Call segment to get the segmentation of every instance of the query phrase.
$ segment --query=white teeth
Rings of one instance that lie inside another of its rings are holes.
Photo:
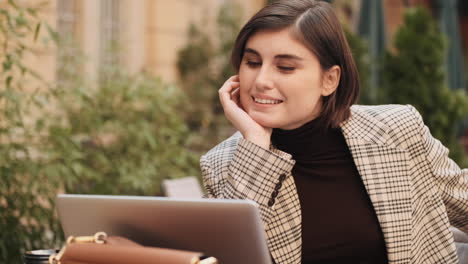
[[[276,100],[264,99],[256,98],[254,97],[255,102],[263,104],[277,104],[283,102],[280,100]]]

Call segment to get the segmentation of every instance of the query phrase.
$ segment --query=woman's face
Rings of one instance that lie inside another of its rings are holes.
[[[321,67],[316,56],[299,41],[293,38],[289,29],[284,29],[279,31],[260,31],[251,36],[247,42],[239,71],[240,85],[240,99],[243,108],[256,122],[265,127],[287,129],[297,128],[319,116],[322,105],[321,97],[331,94],[330,89],[324,87]]]

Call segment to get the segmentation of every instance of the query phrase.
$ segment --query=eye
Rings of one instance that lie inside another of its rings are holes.
[[[295,69],[295,67],[280,66],[277,66],[278,69],[282,71],[294,71]]]
[[[249,67],[253,68],[256,67],[261,66],[261,62],[252,61],[248,61],[247,59],[246,63]]]

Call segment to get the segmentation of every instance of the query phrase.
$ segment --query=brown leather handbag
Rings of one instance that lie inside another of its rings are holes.
[[[59,253],[51,255],[49,259],[49,264],[131,264],[135,263],[142,264],[218,264],[217,258],[211,257],[205,257],[202,253],[198,252],[187,251],[143,246],[125,238],[116,236],[112,236],[108,237],[105,232],[97,232],[94,236],[76,237],[72,236],[68,238],[65,246],[61,249]]]

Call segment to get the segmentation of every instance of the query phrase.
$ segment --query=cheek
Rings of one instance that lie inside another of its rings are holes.
[[[250,96],[249,93],[252,86],[252,82],[248,75],[246,74],[241,74],[241,71],[239,74],[240,93],[241,100],[245,100],[246,99]]]
[[[315,105],[319,101],[321,97],[321,93],[320,84],[312,80],[306,80],[301,81],[295,80],[290,82],[285,85],[289,89],[285,90],[284,94],[290,103],[295,106],[301,105],[302,106],[308,106]],[[303,85],[307,83],[309,85]]]
[[[239,72],[239,77],[240,93],[241,99],[249,92],[250,86],[250,82],[248,80],[247,76],[245,74],[241,74],[241,72]]]
[[[248,91],[248,89],[243,89],[241,85],[240,92],[240,103],[244,109],[244,110],[248,110],[243,107],[247,107],[249,104],[250,99],[250,95]]]
[[[238,75],[241,87],[244,86],[250,87],[253,81],[255,80],[256,76],[256,71],[253,69],[251,69],[244,64],[240,66]]]

